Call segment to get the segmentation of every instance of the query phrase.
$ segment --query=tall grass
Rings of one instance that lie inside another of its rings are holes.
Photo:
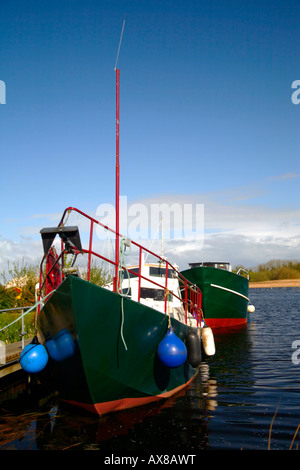
[[[271,450],[271,437],[272,429],[275,418],[276,417],[280,402],[280,399],[276,409],[271,422],[269,430],[268,446],[268,450]],[[300,428],[300,424],[299,424],[295,432],[289,448],[289,450],[292,450],[294,442],[298,434]],[[298,450],[298,445],[297,443],[296,449]]]
[[[0,313],[0,330],[0,341],[2,341],[6,344],[8,344],[20,341],[22,338],[21,334],[22,332],[22,320],[20,319],[16,322],[11,325],[11,323],[18,319],[22,315],[22,311],[20,310],[14,312]],[[25,331],[24,338],[27,339],[33,337],[35,333],[35,311],[31,311],[26,315],[24,317],[24,333]],[[27,311],[24,309],[24,313]]]
[[[19,307],[22,308],[25,306],[32,307],[35,303],[35,286],[37,279],[39,269],[38,265],[30,265],[24,259],[13,262],[12,264],[8,263],[6,272],[0,273],[3,285],[0,284],[0,310]],[[4,312],[0,312],[0,340],[8,344],[22,340],[22,321],[21,319],[11,325],[11,324],[22,315],[22,309],[3,313]],[[35,312],[34,310],[24,316],[24,330],[27,334],[23,335],[25,339],[32,337],[35,331]],[[27,308],[24,308],[24,313],[26,312]]]

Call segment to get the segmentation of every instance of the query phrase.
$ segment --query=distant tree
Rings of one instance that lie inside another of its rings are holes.
[[[89,281],[99,286],[102,286],[112,282],[112,276],[110,275],[105,267],[102,263],[100,264],[95,264],[92,262],[91,264]],[[87,279],[87,273],[86,271],[83,275],[83,279]]]
[[[251,281],[255,282],[271,280],[294,279],[300,278],[300,262],[296,261],[274,259],[259,265],[255,268],[249,270],[250,280]]]
[[[8,289],[4,286],[0,284],[0,310],[8,309],[14,307],[16,302],[17,292],[13,289]]]
[[[29,306],[34,304],[35,300],[35,286],[38,280],[39,267],[36,265],[28,264],[22,257],[22,260],[13,261],[12,265],[8,261],[8,267],[7,271],[10,279],[8,280],[7,274],[4,272],[0,273],[3,280],[7,291],[14,291],[15,296],[14,301],[13,307],[22,306]]]

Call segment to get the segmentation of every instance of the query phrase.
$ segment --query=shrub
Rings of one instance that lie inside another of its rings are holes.
[[[6,273],[2,273],[1,276],[5,284],[0,286],[0,310],[19,307],[29,307],[34,305],[35,301],[35,285],[37,281],[38,266],[29,265],[22,260],[20,261],[15,261],[11,267],[9,261],[7,270],[10,280],[8,281]],[[21,337],[22,323],[21,319],[15,323],[11,324],[15,320],[21,316],[21,309],[13,312],[0,313],[0,330],[10,324],[8,328],[0,332],[0,340],[9,343],[20,341]],[[24,329],[26,332],[25,339],[34,335],[35,327],[35,312],[34,310],[24,317]]]

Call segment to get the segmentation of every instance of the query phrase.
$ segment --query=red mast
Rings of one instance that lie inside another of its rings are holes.
[[[119,160],[119,69],[116,69],[116,229],[115,252],[115,263],[116,261],[115,269],[115,273],[116,283],[117,283],[118,274],[119,260],[119,177],[120,173]]]
[[[122,28],[117,55],[115,66],[116,76],[116,229],[115,252],[115,276],[114,291],[118,290],[117,289],[119,262],[119,179],[120,175],[119,158],[119,73],[119,69],[117,69],[117,63],[121,45],[122,39],[125,23],[125,19],[124,17]]]

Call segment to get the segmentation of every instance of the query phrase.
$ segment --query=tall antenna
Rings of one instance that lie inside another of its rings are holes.
[[[117,69],[117,63],[121,45],[122,39],[125,23],[125,19],[124,17],[122,29],[117,55],[115,66],[116,78],[116,229],[115,252],[115,291],[117,290],[117,286],[119,263],[119,176],[120,172],[119,159],[119,69]]]
[[[116,71],[117,67],[117,64],[120,50],[123,34],[124,29],[125,25],[125,17],[124,17],[122,29],[119,43],[117,54],[115,65],[114,71]]]

